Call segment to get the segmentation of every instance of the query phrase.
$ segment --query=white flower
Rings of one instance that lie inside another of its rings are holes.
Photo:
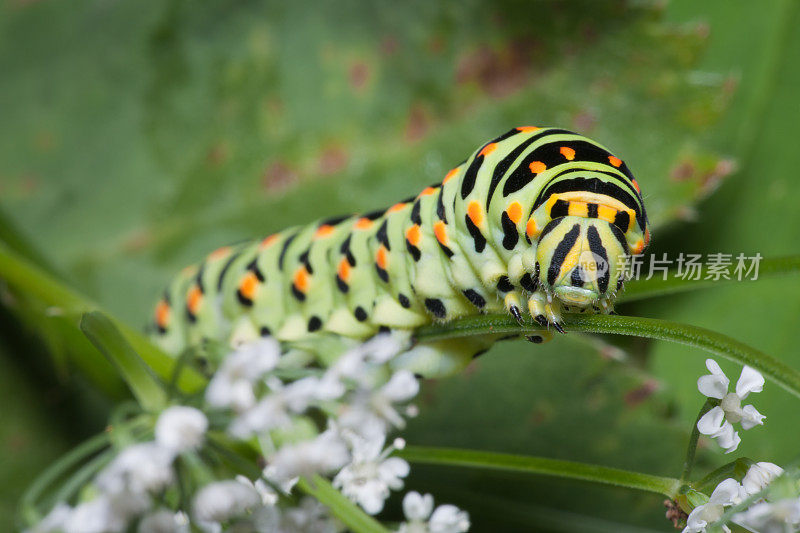
[[[720,400],[720,405],[712,408],[698,421],[697,428],[702,434],[718,439],[718,443],[729,453],[737,449],[740,442],[740,438],[733,428],[733,423],[740,423],[744,431],[763,423],[764,417],[751,405],[741,406],[741,402],[752,392],[758,392],[763,391],[764,379],[761,374],[749,366],[745,366],[738,381],[734,392],[728,392],[729,380],[714,359],[706,359],[706,366],[712,374],[699,377],[697,384],[699,391],[708,397]]]
[[[783,533],[800,529],[800,498],[789,498],[773,502],[760,502],[752,506],[742,513],[734,514],[733,521],[738,524],[758,533]]]
[[[369,340],[342,354],[328,370],[327,374],[336,378],[348,378],[355,381],[363,386],[368,385],[367,381],[370,376],[370,367],[367,363],[374,365],[381,365],[389,361],[401,351],[404,345],[408,344],[408,334],[396,331],[389,334],[379,334]]]
[[[386,363],[396,356],[403,348],[404,344],[407,344],[407,339],[405,334],[394,330],[392,333],[383,333],[375,336],[357,348],[366,360],[379,364]]]
[[[342,530],[338,523],[331,517],[326,507],[315,499],[310,497],[304,497],[301,501],[299,506],[287,509],[282,513],[279,533],[335,533]]]
[[[735,479],[729,478],[720,483],[713,491],[707,503],[696,507],[689,515],[687,519],[687,526],[684,528],[683,533],[696,533],[705,532],[707,527],[721,518],[725,507],[732,505],[738,501],[740,490],[740,485]],[[726,526],[723,526],[723,530],[730,533],[730,529]]]
[[[314,438],[294,444],[288,444],[283,446],[269,458],[269,465],[266,470],[270,479],[274,480],[279,483],[301,476],[311,475],[317,473],[323,474],[337,471],[349,461],[350,457],[346,446],[335,430],[329,429]]]
[[[280,355],[280,346],[273,338],[267,337],[240,346],[226,357],[206,388],[205,397],[207,402],[214,407],[230,407],[238,412],[252,407],[256,401],[253,385],[277,365]]]
[[[204,413],[194,407],[180,406],[172,406],[163,411],[157,421],[155,428],[155,439],[158,444],[177,453],[190,449],[196,448],[201,445],[208,426],[208,420]]]
[[[174,452],[153,442],[145,442],[132,445],[122,450],[113,461],[100,472],[95,479],[95,484],[103,491],[109,494],[114,494],[130,491],[136,493],[150,493],[160,491],[172,483],[174,479],[174,474],[171,464],[174,458]]]
[[[470,526],[469,517],[467,513],[452,505],[442,505],[433,510],[433,497],[429,494],[422,495],[413,491],[406,494],[403,501],[403,508],[406,520],[399,528],[399,533],[461,533],[467,531]]]
[[[109,497],[100,496],[92,500],[77,505],[72,511],[63,526],[64,533],[95,533],[118,532],[123,531],[127,524],[122,518],[115,516]]]
[[[236,480],[226,480],[211,483],[202,488],[195,496],[193,504],[194,517],[201,523],[220,523],[242,515],[262,504],[262,498],[253,486]]]
[[[402,478],[408,475],[410,468],[405,460],[394,457],[387,457],[396,449],[402,449],[406,443],[401,439],[396,439],[392,446],[383,449],[385,438],[381,437],[366,439],[347,431],[345,438],[350,442],[352,450],[352,461],[337,474],[333,481],[333,486],[341,489],[343,494],[353,501],[357,503],[369,514],[373,515],[379,513],[383,508],[385,500],[390,496],[390,490],[400,490],[403,486]]]
[[[742,481],[742,486],[746,495],[751,496],[757,494],[767,487],[771,481],[783,473],[783,469],[779,466],[769,462],[759,462],[750,466]]]
[[[262,479],[258,479],[254,482],[242,475],[237,475],[235,479],[238,482],[253,488],[259,495],[263,505],[275,505],[278,501],[278,493]]]
[[[59,533],[63,530],[72,512],[72,508],[68,505],[64,503],[59,503],[40,521],[34,526],[26,531],[26,533]]]
[[[149,514],[140,521],[138,529],[138,533],[189,533],[188,519],[183,513],[170,511],[166,509],[160,509]]]
[[[253,434],[267,432],[274,429],[286,428],[291,425],[291,414],[302,414],[313,401],[320,399],[330,399],[331,394],[340,396],[344,391],[343,386],[340,393],[336,386],[315,377],[309,377],[301,379],[286,385],[279,379],[275,377],[271,377],[266,381],[270,392],[254,406],[235,418],[228,429],[230,434],[239,438],[247,438]]]
[[[376,390],[362,388],[357,391],[350,402],[339,415],[339,422],[341,426],[368,438],[386,434],[391,426],[399,428],[405,427],[405,421],[395,407],[396,404],[405,402],[416,396],[419,390],[419,382],[409,370],[399,370],[392,375],[388,382]]]

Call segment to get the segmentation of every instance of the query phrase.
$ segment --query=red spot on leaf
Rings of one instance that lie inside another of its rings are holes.
[[[408,142],[416,142],[425,137],[429,129],[430,121],[427,113],[423,107],[417,104],[411,107],[411,109],[405,131],[405,137]]]
[[[351,66],[349,74],[350,84],[356,92],[362,92],[370,78],[370,70],[368,65],[364,61],[359,61]]]
[[[337,146],[325,148],[320,155],[317,166],[319,174],[324,175],[330,175],[342,171],[346,166],[349,160],[347,152],[341,147]]]
[[[659,385],[657,381],[653,379],[646,381],[638,387],[628,392],[625,396],[624,400],[627,406],[633,408],[645,401],[655,392],[659,389]]]
[[[262,176],[262,185],[266,191],[272,192],[285,189],[296,182],[298,179],[298,174],[285,163],[281,161],[275,161],[267,167]]]

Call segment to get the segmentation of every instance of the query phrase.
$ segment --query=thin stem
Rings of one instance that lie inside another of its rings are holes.
[[[695,347],[707,352],[754,368],[795,396],[800,397],[800,373],[778,360],[756,349],[720,333],[696,326],[658,319],[613,315],[585,315],[573,314],[564,316],[564,325],[568,331],[625,335],[643,337],[674,342]],[[539,332],[543,329],[535,324],[520,325],[512,317],[503,315],[483,315],[458,320],[448,323],[421,327],[416,332],[415,338],[419,341],[427,341],[476,335],[496,335],[512,333],[522,334]]]
[[[110,444],[110,435],[104,432],[94,436],[76,447],[59,459],[35,479],[21,498],[20,507],[23,521],[30,523],[36,523],[41,517],[36,510],[36,503],[40,500],[43,493],[76,465],[84,461],[89,457],[99,452]]]
[[[758,276],[757,280],[745,279],[740,281],[736,279],[724,280],[696,279],[685,279],[674,270],[670,270],[665,277],[654,277],[650,279],[638,279],[630,281],[626,284],[625,291],[617,298],[617,303],[625,303],[654,297],[663,296],[707,288],[714,288],[735,283],[749,284],[765,278],[800,274],[800,256],[787,256],[787,257],[764,259],[760,260]]]
[[[411,446],[394,454],[414,463],[481,468],[543,475],[580,480],[635,489],[664,495],[672,499],[676,498],[682,484],[680,480],[596,465],[548,458],[459,449]]]
[[[368,515],[333,487],[328,480],[319,475],[314,475],[311,479],[301,478],[297,485],[300,490],[313,497],[330,509],[333,515],[343,522],[346,527],[355,533],[389,533],[384,527],[372,517]]]
[[[700,432],[699,434],[698,424],[701,418],[716,405],[719,403],[709,397],[701,408],[696,418],[688,444],[682,473],[680,479],[682,483],[686,483],[690,476],[695,459],[697,446],[699,439]]]

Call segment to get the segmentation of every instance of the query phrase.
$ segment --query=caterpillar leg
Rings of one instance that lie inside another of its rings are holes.
[[[562,325],[561,310],[559,303],[548,298],[544,291],[535,291],[528,301],[528,306],[530,314],[538,323],[544,327],[551,325],[560,333],[565,333]]]
[[[506,309],[518,322],[522,323],[521,309],[523,309],[522,302],[521,294],[517,291],[512,291],[507,294],[504,298],[504,304]]]

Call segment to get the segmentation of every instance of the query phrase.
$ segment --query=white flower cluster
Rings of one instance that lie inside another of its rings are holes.
[[[751,465],[741,483],[732,478],[725,479],[714,489],[707,503],[697,506],[689,515],[683,533],[705,533],[708,527],[720,520],[728,507],[739,504],[763,491],[772,481],[783,473],[783,469],[777,465],[767,462],[761,462]],[[796,497],[770,502],[760,499],[744,511],[733,516],[732,522],[753,531],[761,533],[796,531],[800,530],[800,497]],[[730,533],[730,529],[726,524],[721,527],[726,533]]]
[[[37,533],[100,533],[126,531],[132,521],[139,520],[139,531],[152,531],[189,532],[189,521],[187,515],[156,507],[155,497],[175,482],[174,461],[179,454],[195,449],[202,444],[208,425],[207,417],[197,408],[183,406],[174,406],[166,409],[160,415],[155,427],[155,440],[131,445],[125,448],[95,476],[93,484],[97,493],[95,497],[73,507],[60,503],[45,518],[29,531]]]
[[[742,401],[751,393],[762,391],[765,381],[762,375],[754,369],[745,365],[733,392],[728,391],[730,380],[723,372],[717,362],[712,359],[706,359],[706,366],[711,373],[700,377],[697,383],[699,391],[709,398],[720,400],[720,404],[714,407],[701,417],[697,424],[697,428],[701,434],[714,438],[727,454],[737,449],[741,441],[739,434],[734,428],[733,424],[739,423],[744,431],[763,424],[765,416],[760,414],[752,405],[741,406]]]
[[[391,335],[383,334],[344,353],[325,370],[305,366],[308,359],[291,352],[282,355],[279,343],[268,337],[239,347],[226,357],[204,391],[205,408],[214,420],[221,420],[229,438],[257,445],[267,464],[258,480],[236,475],[234,479],[219,479],[197,451],[202,447],[210,423],[204,412],[193,407],[173,406],[161,413],[155,425],[155,440],[126,447],[92,481],[95,496],[73,507],[61,504],[29,532],[92,533],[127,531],[138,524],[138,532],[239,531],[288,533],[297,532],[339,532],[343,527],[313,498],[297,498],[292,492],[299,478],[322,475],[332,479],[332,485],[371,516],[381,512],[391,492],[401,490],[411,467],[405,460],[390,455],[406,445],[399,437],[386,447],[389,432],[405,427],[405,418],[415,414],[415,408],[407,404],[419,391],[418,379],[408,370],[392,370],[388,362],[401,351],[403,344]],[[401,532],[461,533],[469,528],[468,514],[449,504],[433,510],[433,497],[412,492],[405,496],[404,509],[408,521],[401,526]],[[180,455],[195,472],[191,507],[175,513],[155,504],[170,499],[160,497],[179,485],[174,462]],[[317,427],[318,420],[327,420],[325,429]]]

